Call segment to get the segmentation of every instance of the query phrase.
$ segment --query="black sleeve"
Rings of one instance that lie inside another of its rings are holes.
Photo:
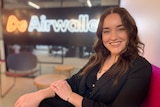
[[[147,93],[149,85],[149,81],[151,76],[151,73],[152,69],[151,64],[146,61],[139,61],[141,62],[136,61],[131,69],[127,70],[129,71],[127,77],[118,94],[112,104],[105,104],[101,102],[97,102],[91,99],[85,98],[83,98],[82,107],[140,107]]]
[[[77,72],[79,73],[74,74],[74,75],[67,79],[66,80],[70,86],[73,92],[78,93],[79,85],[81,80],[81,76],[79,75],[82,71],[82,69],[81,69]]]

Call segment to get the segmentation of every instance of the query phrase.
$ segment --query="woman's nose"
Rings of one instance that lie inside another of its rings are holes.
[[[110,39],[114,39],[113,40],[117,38],[117,34],[116,31],[112,30],[114,31],[111,32]]]

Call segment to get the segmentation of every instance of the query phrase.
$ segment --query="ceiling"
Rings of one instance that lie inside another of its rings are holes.
[[[50,8],[65,7],[81,7],[88,6],[87,4],[87,0],[0,0],[3,1],[3,8],[7,9],[14,8],[34,8],[30,6],[26,3],[29,1],[31,1],[40,6],[40,8]],[[93,7],[94,6],[104,6],[117,5],[119,4],[119,0],[90,0]]]

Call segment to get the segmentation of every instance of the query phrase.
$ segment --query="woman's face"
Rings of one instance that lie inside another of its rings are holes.
[[[102,34],[102,40],[105,47],[110,51],[111,55],[116,55],[116,56],[118,55],[119,56],[122,51],[124,51],[128,43],[128,37],[126,29],[123,25],[120,17],[119,14],[115,13],[113,13],[107,16],[106,17],[104,20]]]

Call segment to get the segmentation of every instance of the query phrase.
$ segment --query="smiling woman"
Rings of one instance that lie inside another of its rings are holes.
[[[144,44],[139,40],[138,34],[137,27],[134,20],[125,8],[117,7],[113,7],[105,10],[102,14],[98,25],[97,34],[97,41],[95,42],[94,49],[95,53],[90,57],[88,63],[77,73],[69,78],[65,80],[61,80],[55,81],[47,88],[42,90],[21,96],[16,102],[15,107],[76,107],[135,107],[140,107],[147,93],[149,85],[151,74],[152,69],[151,65],[144,57],[139,54],[142,52]]]

